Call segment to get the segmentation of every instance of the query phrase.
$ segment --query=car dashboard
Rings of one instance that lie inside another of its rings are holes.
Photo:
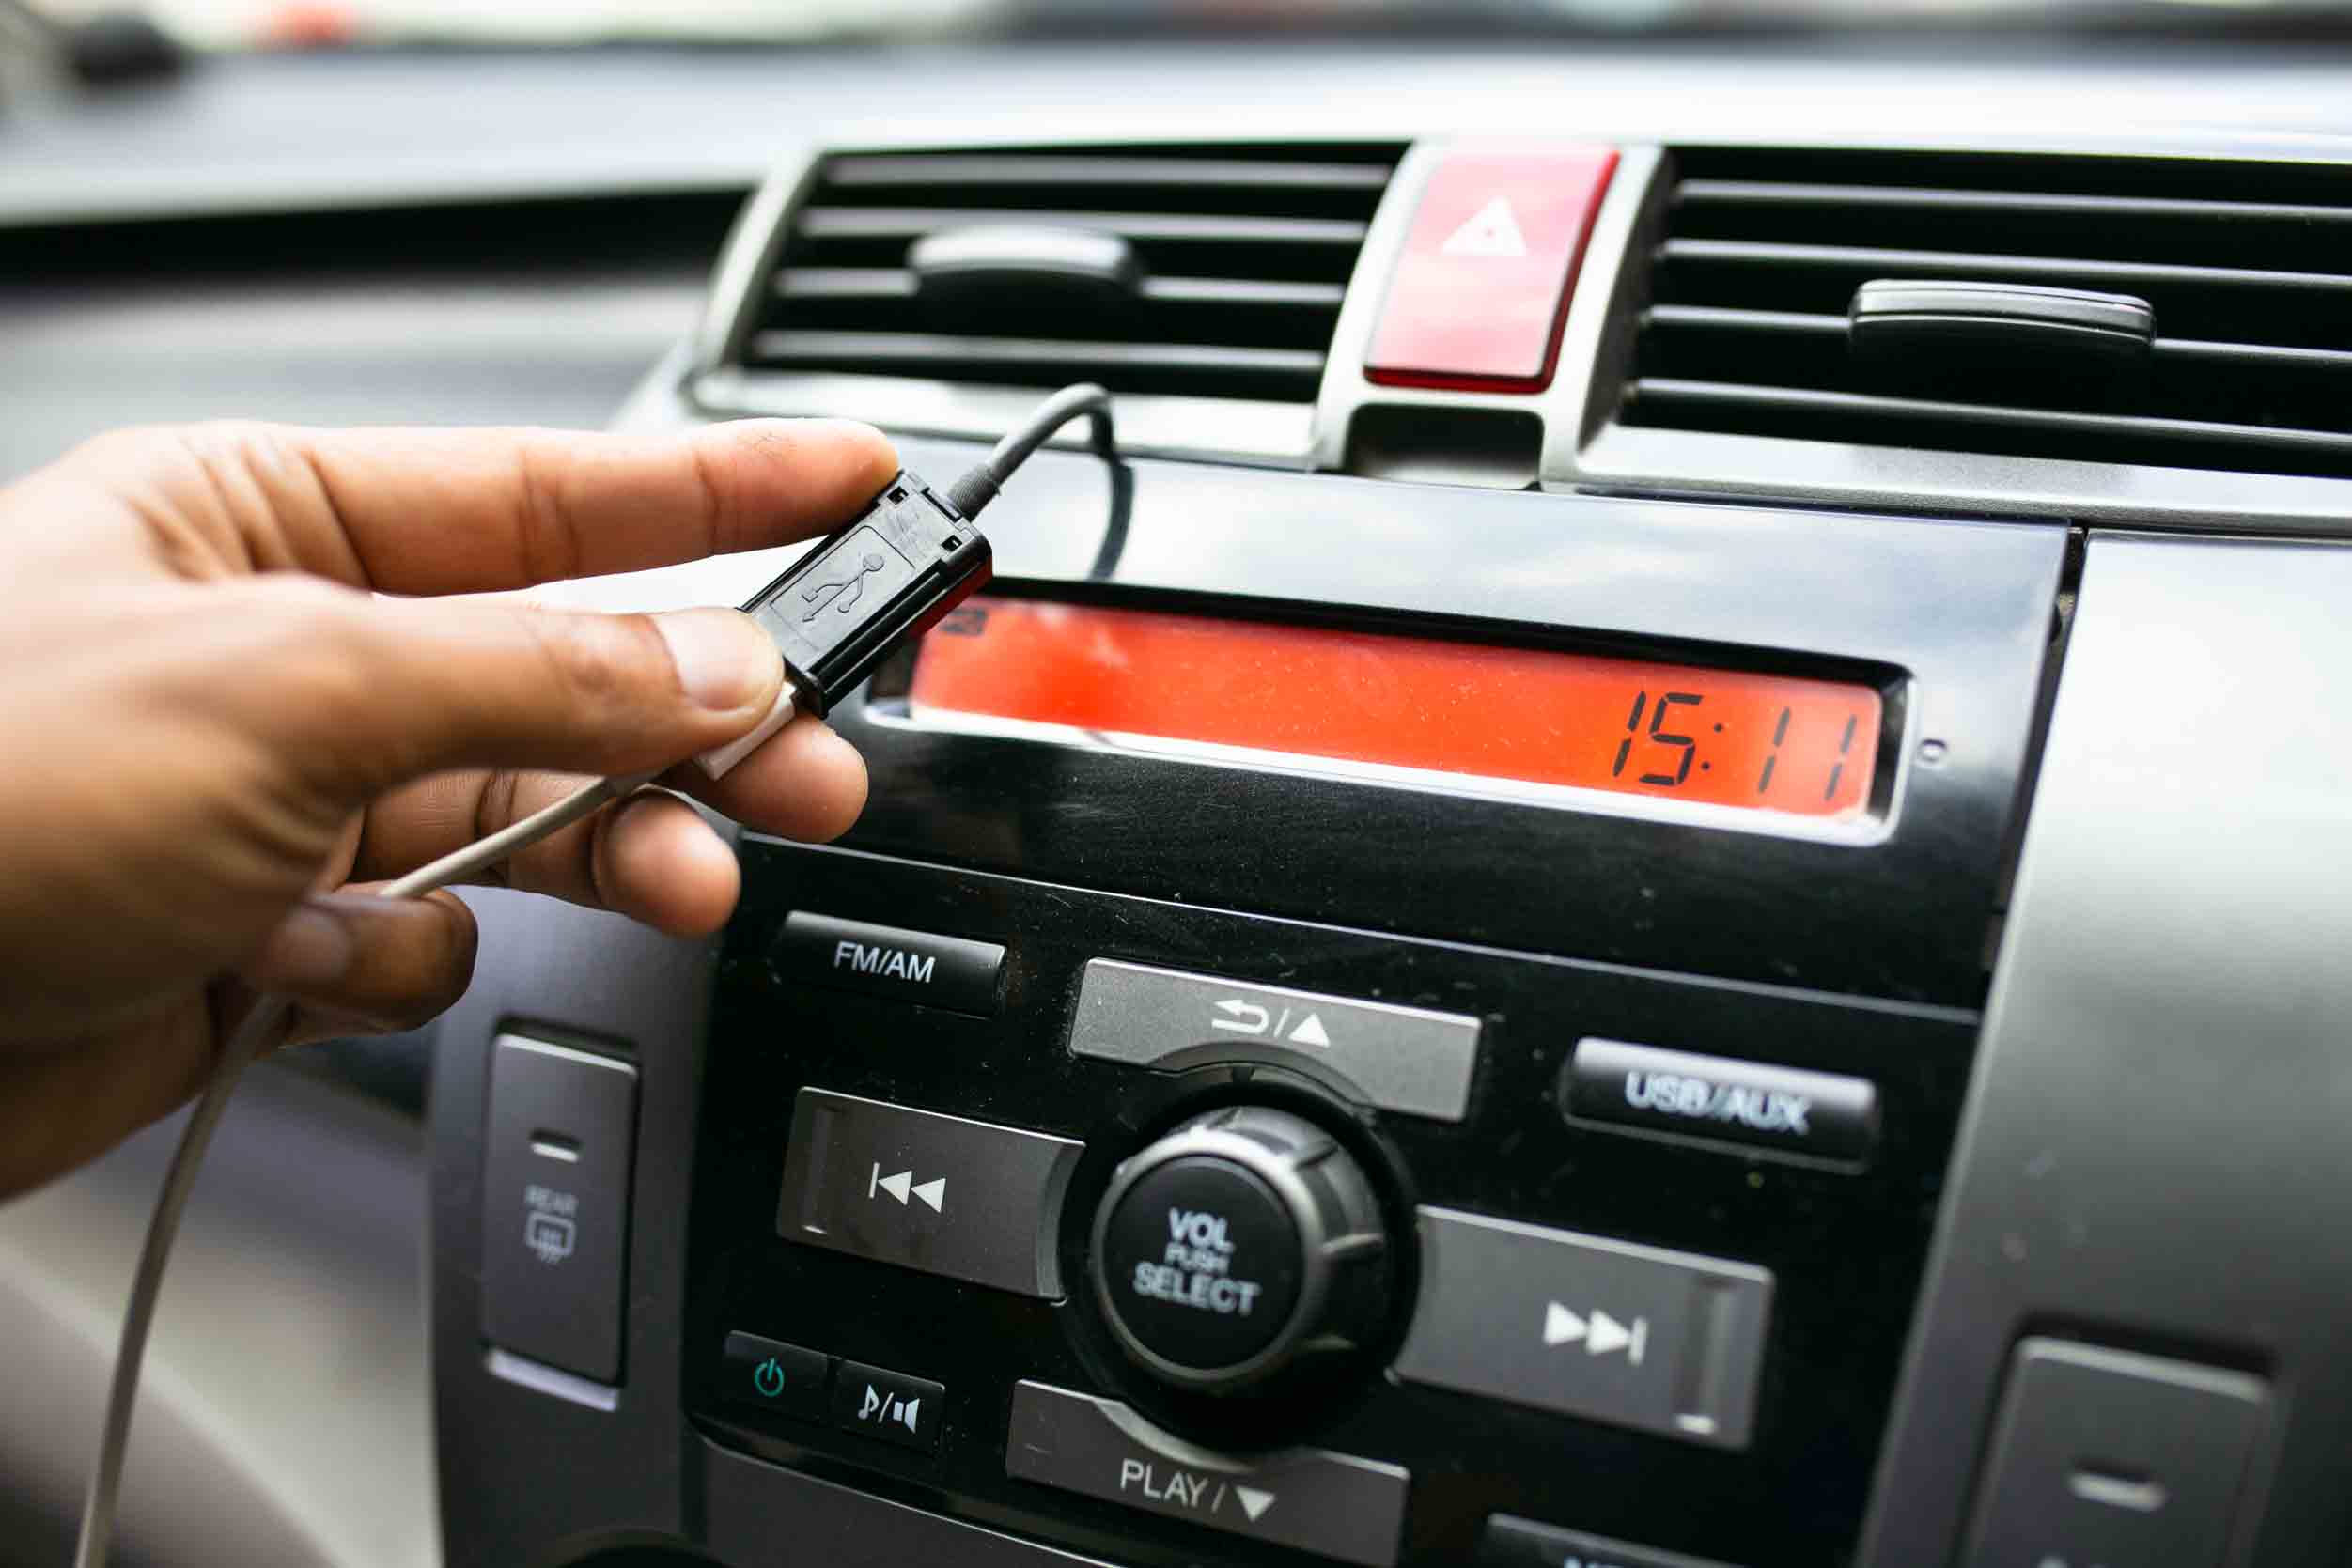
[[[1248,55],[1179,44],[584,63],[641,106],[626,193],[585,173],[595,101],[518,64],[506,191],[402,191],[450,129],[420,128],[407,163],[287,164],[287,225],[342,290],[289,283],[268,310],[373,311],[373,277],[431,265],[480,315],[409,296],[418,332],[529,319],[601,364],[643,355],[615,423],[646,431],[769,413],[867,419],[898,440],[892,507],[920,507],[1053,386],[1098,380],[1114,396],[1115,454],[1066,431],[987,515],[995,578],[828,715],[867,759],[871,803],[837,845],[740,836],[743,903],[723,936],[683,944],[599,915],[485,893],[476,984],[437,1028],[422,1153],[437,1510],[449,1562],[1081,1563],[1659,1568],[2343,1564],[2348,1144],[2342,1135],[2352,735],[2329,677],[2347,658],[2352,426],[2334,393],[2352,360],[2345,122],[2332,67],[2173,47],[1925,58],[1855,46],[1544,55],[1287,44]],[[131,291],[156,171],[26,199],[12,245],[75,233]],[[794,557],[787,551],[569,585],[565,602],[617,610],[740,600]],[[892,570],[879,535],[860,575],[810,589],[815,618]]]

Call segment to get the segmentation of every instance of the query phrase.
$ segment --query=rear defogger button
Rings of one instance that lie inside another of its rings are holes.
[[[1773,1276],[1752,1265],[1425,1206],[1419,1213],[1423,1284],[1412,1326],[1394,1368],[1407,1380],[1732,1449],[1748,1446],[1770,1310]]]

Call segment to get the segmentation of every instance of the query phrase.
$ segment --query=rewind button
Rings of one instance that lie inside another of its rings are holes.
[[[904,1207],[911,1199],[919,1201],[934,1213],[943,1213],[946,1184],[945,1178],[935,1178],[917,1184],[912,1170],[904,1170],[888,1176],[881,1175],[880,1162],[875,1162],[869,1174],[867,1195],[869,1199],[883,1194]]]

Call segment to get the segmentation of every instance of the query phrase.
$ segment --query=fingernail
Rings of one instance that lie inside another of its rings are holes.
[[[698,609],[657,614],[652,620],[669,647],[682,690],[693,701],[710,710],[730,711],[768,700],[781,675],[781,660],[771,641],[750,618],[733,610]]]
[[[351,967],[356,949],[353,935],[342,918],[311,900],[293,908],[266,940],[245,973],[264,987],[302,990],[332,986],[340,981]]]

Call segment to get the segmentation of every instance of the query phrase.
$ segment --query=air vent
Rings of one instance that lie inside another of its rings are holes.
[[[1619,419],[1625,425],[1958,452],[2330,477],[2352,475],[2352,170],[2323,167],[2107,158],[1697,150],[1679,154]],[[1859,287],[1873,280],[1983,281],[2131,295],[2153,305],[2156,336],[2142,362],[2123,371],[1923,361],[1891,369],[1848,353],[1848,308]]]
[[[887,376],[1007,386],[1049,386],[1084,376],[1125,393],[1311,403],[1356,253],[1401,150],[1395,147],[1316,146],[1050,149],[834,156],[826,160],[788,224],[770,297],[745,343],[743,364],[755,369]],[[1051,287],[943,293],[919,285],[908,253],[926,237],[984,235],[1007,226],[1034,234],[1117,235],[1131,261],[1116,299],[1056,293]]]

